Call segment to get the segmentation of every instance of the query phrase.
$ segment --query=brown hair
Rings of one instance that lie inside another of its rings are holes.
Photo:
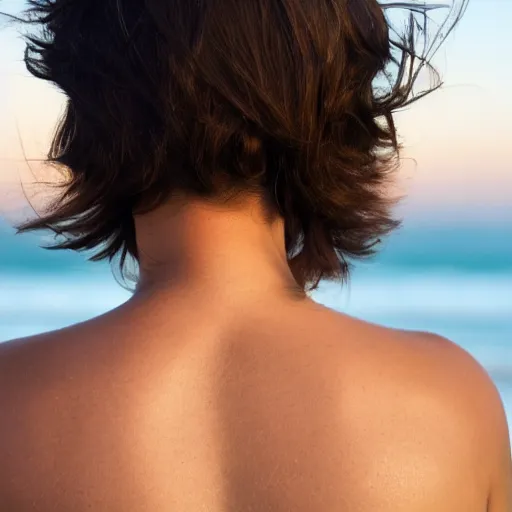
[[[440,32],[431,41],[416,16],[426,20],[430,6],[401,1],[382,6],[375,0],[149,0],[134,2],[123,0],[31,0],[24,19],[43,30],[27,37],[26,64],[31,74],[55,84],[68,96],[67,108],[58,128],[47,160],[64,168],[67,177],[60,197],[43,216],[22,226],[20,230],[49,229],[66,237],[56,248],[96,251],[93,259],[137,257],[133,213],[149,211],[166,201],[174,191],[183,191],[206,198],[236,191],[260,191],[268,197],[285,222],[286,244],[291,268],[300,286],[313,289],[322,278],[346,277],[350,259],[370,255],[381,237],[397,225],[390,212],[392,202],[385,191],[390,172],[396,168],[400,148],[392,113],[439,86],[437,79],[427,90],[415,95],[412,86],[443,36]],[[394,30],[387,9],[410,12],[403,31]],[[445,35],[459,18],[467,1],[462,0],[443,26]]]

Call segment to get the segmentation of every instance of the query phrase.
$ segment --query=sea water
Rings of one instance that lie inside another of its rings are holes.
[[[337,310],[374,322],[393,327],[435,332],[449,338],[473,354],[489,372],[501,393],[509,419],[512,425],[512,227],[491,224],[478,226],[440,225],[433,226],[407,225],[388,240],[379,256],[370,262],[355,264],[350,282],[343,284],[324,283],[313,296],[319,301]],[[4,226],[0,228],[0,341],[34,334],[63,327],[103,313],[127,300],[131,293],[118,284],[108,265],[86,262],[84,257],[71,253],[46,251],[38,247],[40,241],[32,235],[14,236],[13,231]]]

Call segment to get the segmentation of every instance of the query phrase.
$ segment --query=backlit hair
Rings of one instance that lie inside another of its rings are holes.
[[[465,9],[466,0],[447,7],[445,22],[432,33],[428,16],[439,6],[416,2],[381,2],[368,0],[31,0],[23,18],[35,28],[27,37],[26,64],[31,74],[55,84],[67,95],[67,107],[49,151],[48,161],[61,167],[66,178],[60,197],[43,216],[22,226],[21,230],[50,229],[65,237],[56,247],[95,251],[95,259],[137,257],[133,213],[152,211],[178,190],[199,197],[213,197],[242,191],[261,192],[284,220],[289,263],[297,282],[305,289],[313,289],[322,278],[346,278],[351,259],[372,255],[380,239],[398,224],[391,214],[393,203],[387,192],[390,175],[396,168],[400,148],[392,114],[441,85],[434,71],[429,85],[417,92],[415,85],[421,69],[429,69],[429,59]]]

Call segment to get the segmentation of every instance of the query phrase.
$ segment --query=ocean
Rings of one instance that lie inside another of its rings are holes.
[[[363,319],[394,327],[435,332],[449,338],[473,354],[489,372],[501,394],[512,426],[512,227],[491,222],[474,226],[439,223],[435,225],[407,224],[388,239],[379,255],[373,260],[355,265],[350,282],[344,285],[324,283],[315,294],[316,300],[333,308]],[[34,235],[15,236],[12,229],[0,225],[0,341],[34,334],[63,327],[103,313],[127,300],[131,294],[118,284],[108,264],[87,262],[83,255],[66,252],[53,252],[40,249],[41,238]]]

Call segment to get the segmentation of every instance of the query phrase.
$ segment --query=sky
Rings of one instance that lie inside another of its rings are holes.
[[[409,214],[424,218],[443,218],[447,216],[460,219],[512,219],[512,162],[509,155],[512,144],[512,72],[511,58],[512,48],[512,0],[470,0],[466,15],[438,53],[434,61],[443,78],[444,88],[397,114],[397,125],[405,148],[402,168],[397,178],[399,192],[408,195],[402,206]],[[55,125],[63,106],[63,96],[51,86],[28,76],[22,65],[23,43],[13,29],[1,28],[0,33],[0,213],[19,209],[23,198],[19,184],[20,180],[26,183],[32,180],[31,170],[23,160],[22,146],[28,159],[43,158]],[[13,13],[23,3],[18,0],[0,0],[0,8]],[[37,164],[32,164],[32,169],[39,177]]]

